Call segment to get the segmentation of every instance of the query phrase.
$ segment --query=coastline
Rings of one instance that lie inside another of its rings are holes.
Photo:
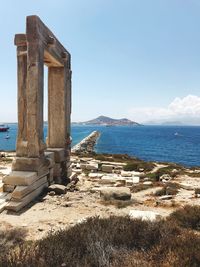
[[[135,156],[146,161],[167,162],[175,162],[175,163],[190,167],[200,166],[200,161],[199,156],[200,146],[199,139],[200,127],[178,126],[154,126],[132,127],[116,127],[72,126],[71,135],[73,139],[72,146],[73,147],[92,132],[98,130],[101,134],[100,138],[94,148],[94,152],[101,154],[107,153],[108,154],[127,154],[134,157]],[[11,151],[15,150],[15,146],[17,133],[17,124],[12,126],[9,133],[10,139],[6,140],[5,135],[0,133],[0,151]],[[45,125],[44,130],[44,136],[47,136],[47,128]]]

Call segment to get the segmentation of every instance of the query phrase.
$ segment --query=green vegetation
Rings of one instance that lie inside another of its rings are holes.
[[[165,174],[167,174],[171,177],[173,178],[175,177],[182,172],[183,168],[179,166],[179,168],[177,168],[177,165],[169,165],[169,166],[158,169],[157,171],[152,173],[147,173],[149,174],[145,175],[153,181],[159,181],[161,176]]]
[[[146,162],[135,160],[134,162],[133,160],[131,161],[124,166],[124,171],[138,171],[142,170],[147,172],[152,171],[152,170],[155,166],[155,164],[151,162]]]
[[[25,241],[21,243],[22,238],[18,239],[21,234],[16,231],[14,235],[8,230],[0,234],[1,245],[0,256],[0,266],[4,266],[9,267],[13,266],[23,267],[27,266],[34,267],[63,266],[75,267],[79,266],[88,267],[94,267],[98,266],[107,267],[136,267],[152,267],[156,266],[161,267],[186,267],[191,266],[195,267],[200,266],[200,236],[195,231],[199,230],[200,220],[200,207],[196,206],[187,206],[174,212],[168,218],[152,222],[148,221],[134,220],[127,217],[113,217],[102,219],[97,217],[88,219],[88,220],[69,229],[63,230],[50,234],[41,240],[34,242],[29,242]],[[4,249],[5,247],[10,249]]]
[[[151,185],[137,184],[135,186],[134,184],[131,188],[131,192],[133,193],[136,193],[143,190],[149,189],[149,188],[153,186]]]

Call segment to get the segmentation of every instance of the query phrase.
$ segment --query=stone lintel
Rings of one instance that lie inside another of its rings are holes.
[[[65,49],[55,36],[48,28],[40,19],[38,16],[32,15],[34,16],[28,16],[27,19],[27,27],[26,31],[27,35],[27,41],[30,42],[35,42],[36,40],[40,40],[43,44],[45,49],[56,61],[60,63],[60,66],[64,66],[66,59],[62,57],[65,53],[68,58],[70,61],[70,56],[69,52]],[[52,42],[53,39],[53,44]]]

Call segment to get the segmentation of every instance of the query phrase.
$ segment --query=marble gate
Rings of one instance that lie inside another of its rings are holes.
[[[16,157],[12,164],[12,172],[3,179],[4,185],[4,189],[11,193],[11,199],[5,208],[18,211],[30,202],[42,192],[45,187],[55,181],[61,183],[70,176],[70,128],[71,106],[71,58],[69,53],[62,45],[54,35],[37,16],[28,16],[26,23],[26,34],[16,34],[14,43],[17,47],[18,88],[18,133],[16,145]],[[43,124],[44,64],[48,67],[48,133],[47,142],[44,141]]]

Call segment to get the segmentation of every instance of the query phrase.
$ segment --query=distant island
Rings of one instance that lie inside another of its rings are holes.
[[[115,119],[108,117],[104,116],[100,116],[95,119],[90,120],[85,122],[74,122],[71,124],[78,125],[94,125],[111,126],[140,126],[142,125],[138,123],[130,120],[126,118],[119,119]]]

